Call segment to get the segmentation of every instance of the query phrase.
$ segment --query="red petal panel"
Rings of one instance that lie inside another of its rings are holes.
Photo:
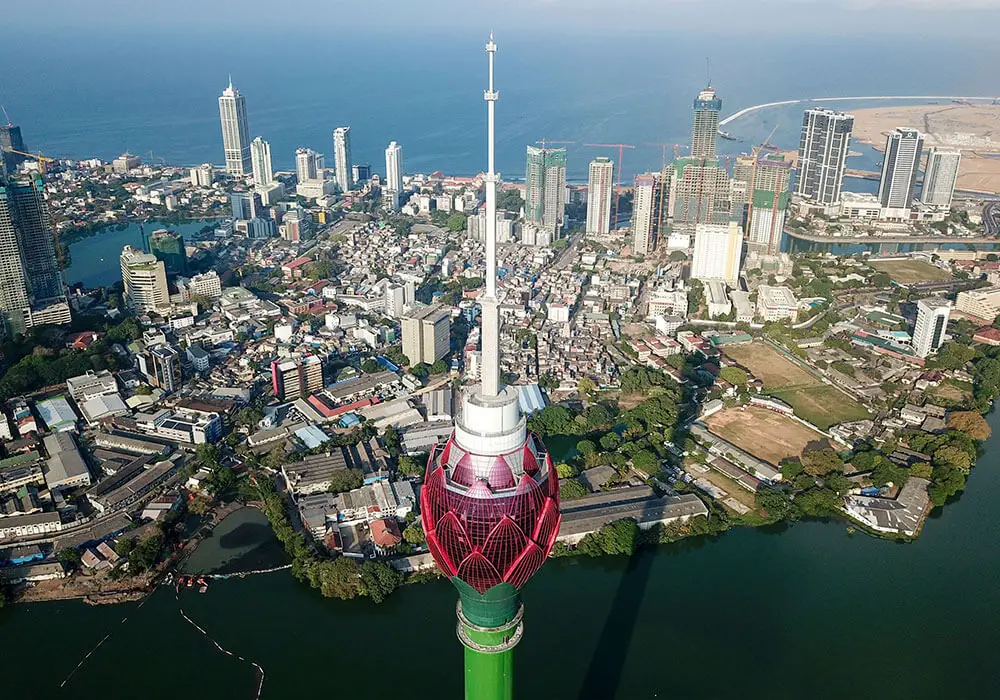
[[[467,583],[480,593],[485,593],[488,589],[501,582],[500,577],[496,570],[486,557],[478,552],[473,552],[460,565],[457,574],[459,578]]]
[[[529,542],[518,558],[512,565],[504,577],[504,581],[519,589],[541,566],[544,562],[545,556],[541,549],[532,542]]]
[[[483,548],[483,554],[491,561],[498,572],[506,572],[528,543],[528,539],[511,518],[504,516],[490,534]]]

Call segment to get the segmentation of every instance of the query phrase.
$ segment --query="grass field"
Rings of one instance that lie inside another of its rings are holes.
[[[762,408],[748,406],[743,408],[733,408],[720,411],[704,420],[711,432],[731,442],[761,460],[777,465],[785,458],[800,456],[807,447],[813,448],[827,445],[827,439],[819,433],[784,415]]]
[[[901,260],[897,261],[873,262],[871,264],[875,269],[888,273],[891,279],[897,283],[905,285],[921,282],[941,281],[951,279],[952,275],[948,272],[921,260]]]
[[[756,342],[724,347],[724,353],[738,363],[749,370],[753,376],[763,381],[766,389],[772,391],[792,387],[816,385],[821,382],[815,376],[770,346],[763,343]]]
[[[951,405],[961,406],[973,399],[973,385],[968,383],[952,380],[946,380],[938,386],[931,389],[928,393],[932,396],[942,400]]]
[[[825,383],[818,377],[770,346],[763,343],[751,343],[725,348],[725,354],[748,370],[757,378],[763,381],[766,392],[784,401],[793,407],[797,416],[812,423],[822,430],[842,422],[865,419],[869,417],[867,410],[850,396]]]

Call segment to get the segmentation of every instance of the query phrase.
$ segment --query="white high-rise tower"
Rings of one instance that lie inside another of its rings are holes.
[[[350,127],[337,127],[333,133],[335,169],[337,184],[344,193],[351,190],[354,184],[352,170],[352,160],[350,138]]]
[[[274,180],[272,164],[271,151],[269,143],[258,136],[250,143],[253,176],[254,180],[257,185],[268,185]]]
[[[393,140],[387,147],[385,152],[386,168],[386,178],[384,189],[387,193],[392,205],[392,209],[397,209],[399,205],[399,199],[402,192],[402,153],[401,146]]]
[[[245,98],[234,88],[230,77],[229,84],[219,99],[220,116],[227,173],[238,176],[250,174],[252,168],[250,153],[250,142]]]

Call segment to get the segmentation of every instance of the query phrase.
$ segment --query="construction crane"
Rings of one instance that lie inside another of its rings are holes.
[[[666,149],[671,146],[673,150],[674,161],[680,158],[680,149],[685,148],[690,148],[689,144],[677,143],[646,142],[645,145],[649,145],[660,146],[662,150],[662,154],[663,162],[666,163]]]
[[[13,149],[3,149],[4,152],[12,153],[34,159],[38,161],[42,174],[45,174],[46,170],[46,162],[56,162],[56,159],[44,156],[39,152],[38,154],[20,151]]]
[[[618,214],[621,185],[623,152],[625,148],[631,149],[635,149],[635,145],[621,144],[602,144],[586,143],[584,146],[598,148],[615,148],[619,149],[618,167],[617,184],[615,192],[614,213],[614,225],[617,230],[618,224]]]
[[[656,145],[661,146],[662,152],[662,163],[659,184],[659,190],[658,197],[659,207],[657,225],[656,231],[658,236],[663,230],[663,221],[667,207],[664,205],[667,182],[667,171],[666,150],[669,146],[673,148],[674,161],[678,160],[680,156],[679,152],[681,148],[691,148],[688,144],[648,142],[646,145]]]

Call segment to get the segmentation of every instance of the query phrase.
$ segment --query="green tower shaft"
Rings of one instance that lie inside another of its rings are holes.
[[[465,700],[511,700],[513,696],[513,650],[520,640],[523,632],[523,608],[516,589],[508,584],[500,584],[480,594],[456,577],[451,580],[459,591],[460,600],[457,606],[457,635],[464,646],[465,686]]]

